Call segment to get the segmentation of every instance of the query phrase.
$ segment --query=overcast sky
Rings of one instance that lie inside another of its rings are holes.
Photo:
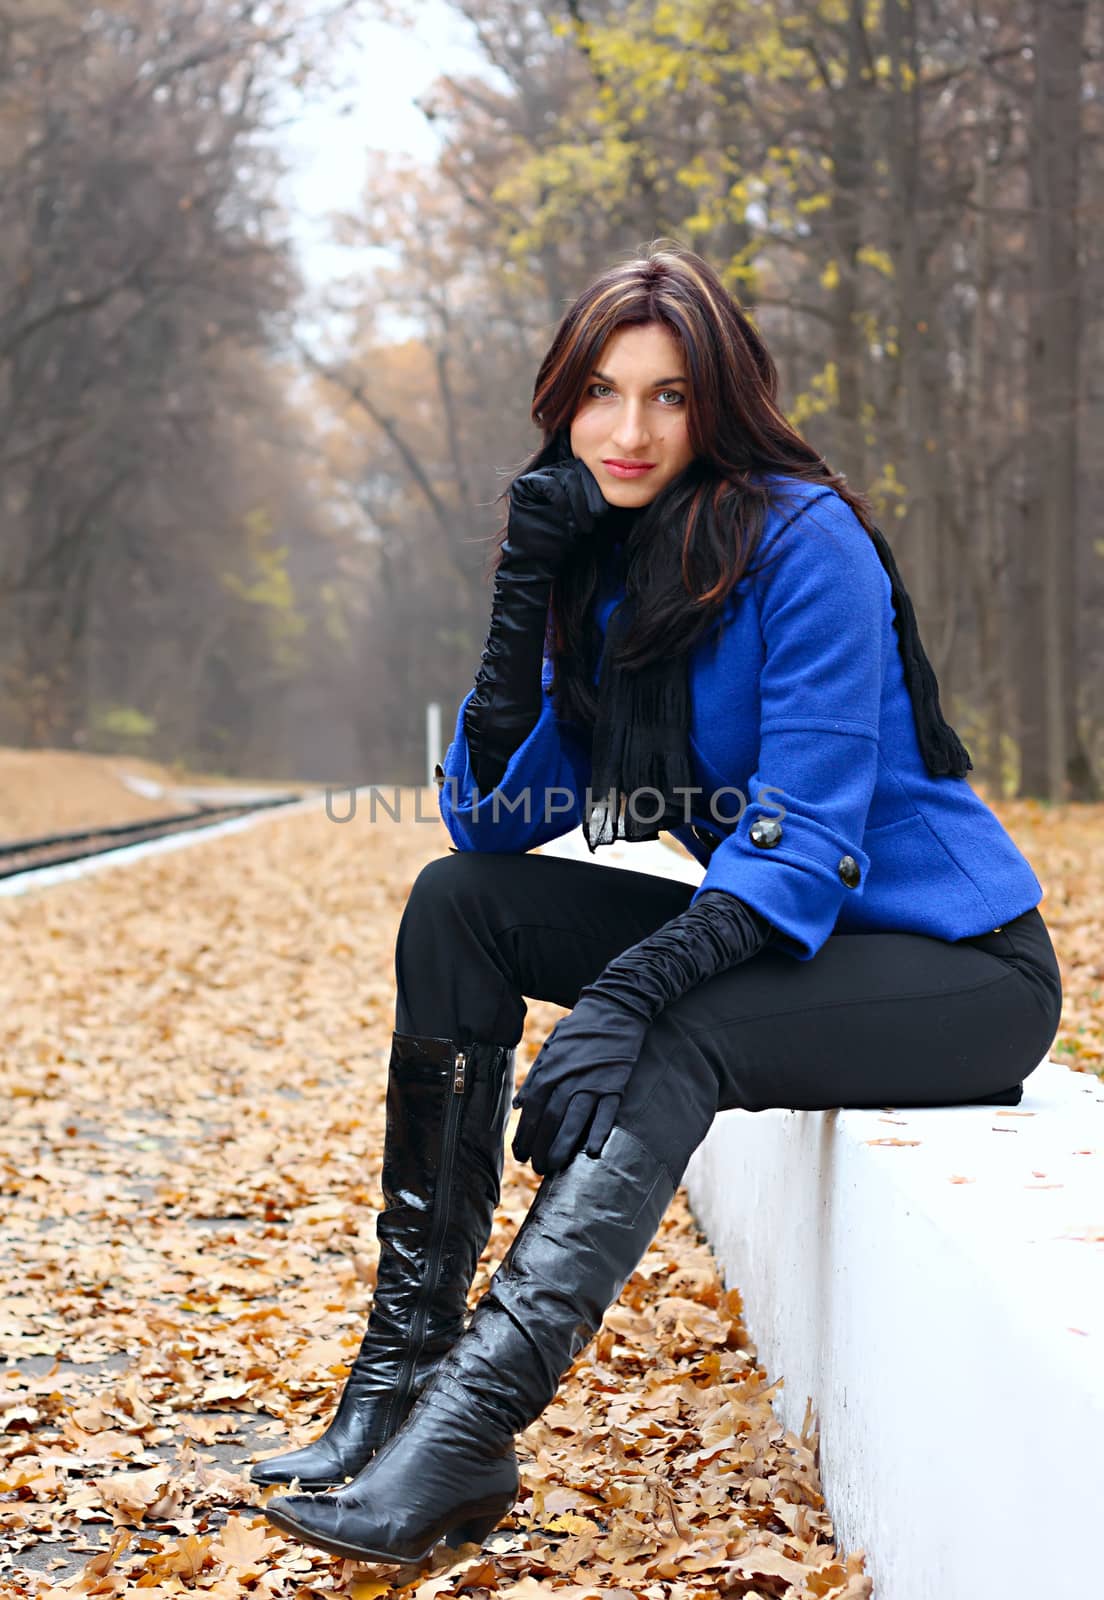
[[[413,102],[442,71],[478,69],[481,60],[467,42],[467,24],[441,0],[418,0],[417,30],[368,21],[361,23],[335,93],[300,106],[294,124],[286,129],[284,147],[293,169],[284,189],[292,215],[292,228],[309,288],[320,288],[332,278],[348,272],[356,257],[327,242],[329,211],[356,208],[363,184],[365,152],[370,148],[397,151],[430,161],[435,153],[437,135]]]

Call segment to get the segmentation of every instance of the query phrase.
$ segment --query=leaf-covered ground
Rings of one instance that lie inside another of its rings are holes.
[[[313,1436],[356,1346],[372,1288],[387,1049],[393,1022],[393,939],[417,869],[448,846],[440,824],[331,823],[321,811],[268,820],[252,830],[0,905],[0,1072],[7,1115],[0,1137],[0,1182],[6,1224],[0,1246],[0,1312],[7,1367],[0,1376],[0,1591],[7,1595],[331,1595],[569,1595],[862,1597],[870,1592],[860,1556],[839,1557],[819,1489],[813,1424],[800,1439],[784,1432],[770,1408],[771,1385],[744,1333],[737,1292],[725,1293],[680,1192],[636,1275],[551,1407],[519,1440],[524,1492],[488,1550],[452,1552],[430,1571],[354,1566],[275,1535],[243,1473],[249,1458]],[[501,1257],[540,1180],[507,1153],[503,1197],[472,1299]],[[528,1063],[560,1009],[533,1003],[521,1058]]]
[[[91,825],[129,822],[165,814],[170,809],[164,802],[129,791],[119,779],[122,772],[168,781],[166,773],[148,763],[62,751],[23,750],[0,746],[0,841],[37,837]]]
[[[86,754],[72,751],[34,750],[0,747],[0,841],[31,838],[93,825],[138,821],[191,809],[187,804],[165,797],[151,797],[130,791],[122,781],[124,775],[155,781],[167,789],[183,784],[236,786],[241,780],[187,773],[139,757]],[[250,789],[299,790],[302,784],[250,780]]]
[[[633,1596],[659,1600],[718,1595],[854,1600],[871,1592],[860,1553],[838,1554],[819,1487],[813,1419],[799,1439],[783,1430],[769,1404],[784,1375],[763,1372],[742,1324],[738,1292],[725,1292],[680,1191],[640,1268],[550,1407],[519,1441],[523,1488],[516,1508],[484,1551],[446,1552],[431,1570],[353,1566],[274,1534],[244,1474],[248,1459],[315,1436],[357,1342],[372,1291],[387,1049],[393,1018],[393,942],[403,905],[419,866],[448,847],[439,823],[329,822],[321,811],[267,820],[251,831],[19,899],[0,900],[0,1087],[7,1113],[0,1135],[0,1181],[5,1227],[0,1242],[0,1594],[357,1596]],[[1001,808],[1043,881],[1070,1002],[1059,1050],[1082,1068],[1101,1062],[1100,813]],[[511,1157],[508,1134],[503,1198],[471,1298],[478,1298],[540,1181]],[[533,1002],[519,1059],[526,1066],[560,1010]]]

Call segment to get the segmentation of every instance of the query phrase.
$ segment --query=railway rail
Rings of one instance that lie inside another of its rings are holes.
[[[59,865],[109,853],[137,843],[142,843],[182,831],[198,830],[259,811],[294,804],[304,797],[298,793],[289,793],[261,799],[217,805],[201,804],[190,811],[121,824],[94,826],[80,830],[0,843],[0,880],[9,879],[42,867]]]

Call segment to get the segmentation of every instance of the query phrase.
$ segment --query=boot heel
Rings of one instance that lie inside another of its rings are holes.
[[[481,1515],[470,1518],[453,1529],[444,1537],[444,1544],[455,1549],[466,1543],[481,1545],[509,1512],[511,1506],[507,1506],[489,1515]]]

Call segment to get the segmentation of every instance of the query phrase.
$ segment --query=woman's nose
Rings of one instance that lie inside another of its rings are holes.
[[[611,436],[614,447],[630,453],[648,443],[649,435],[643,408],[630,403],[623,408]]]

